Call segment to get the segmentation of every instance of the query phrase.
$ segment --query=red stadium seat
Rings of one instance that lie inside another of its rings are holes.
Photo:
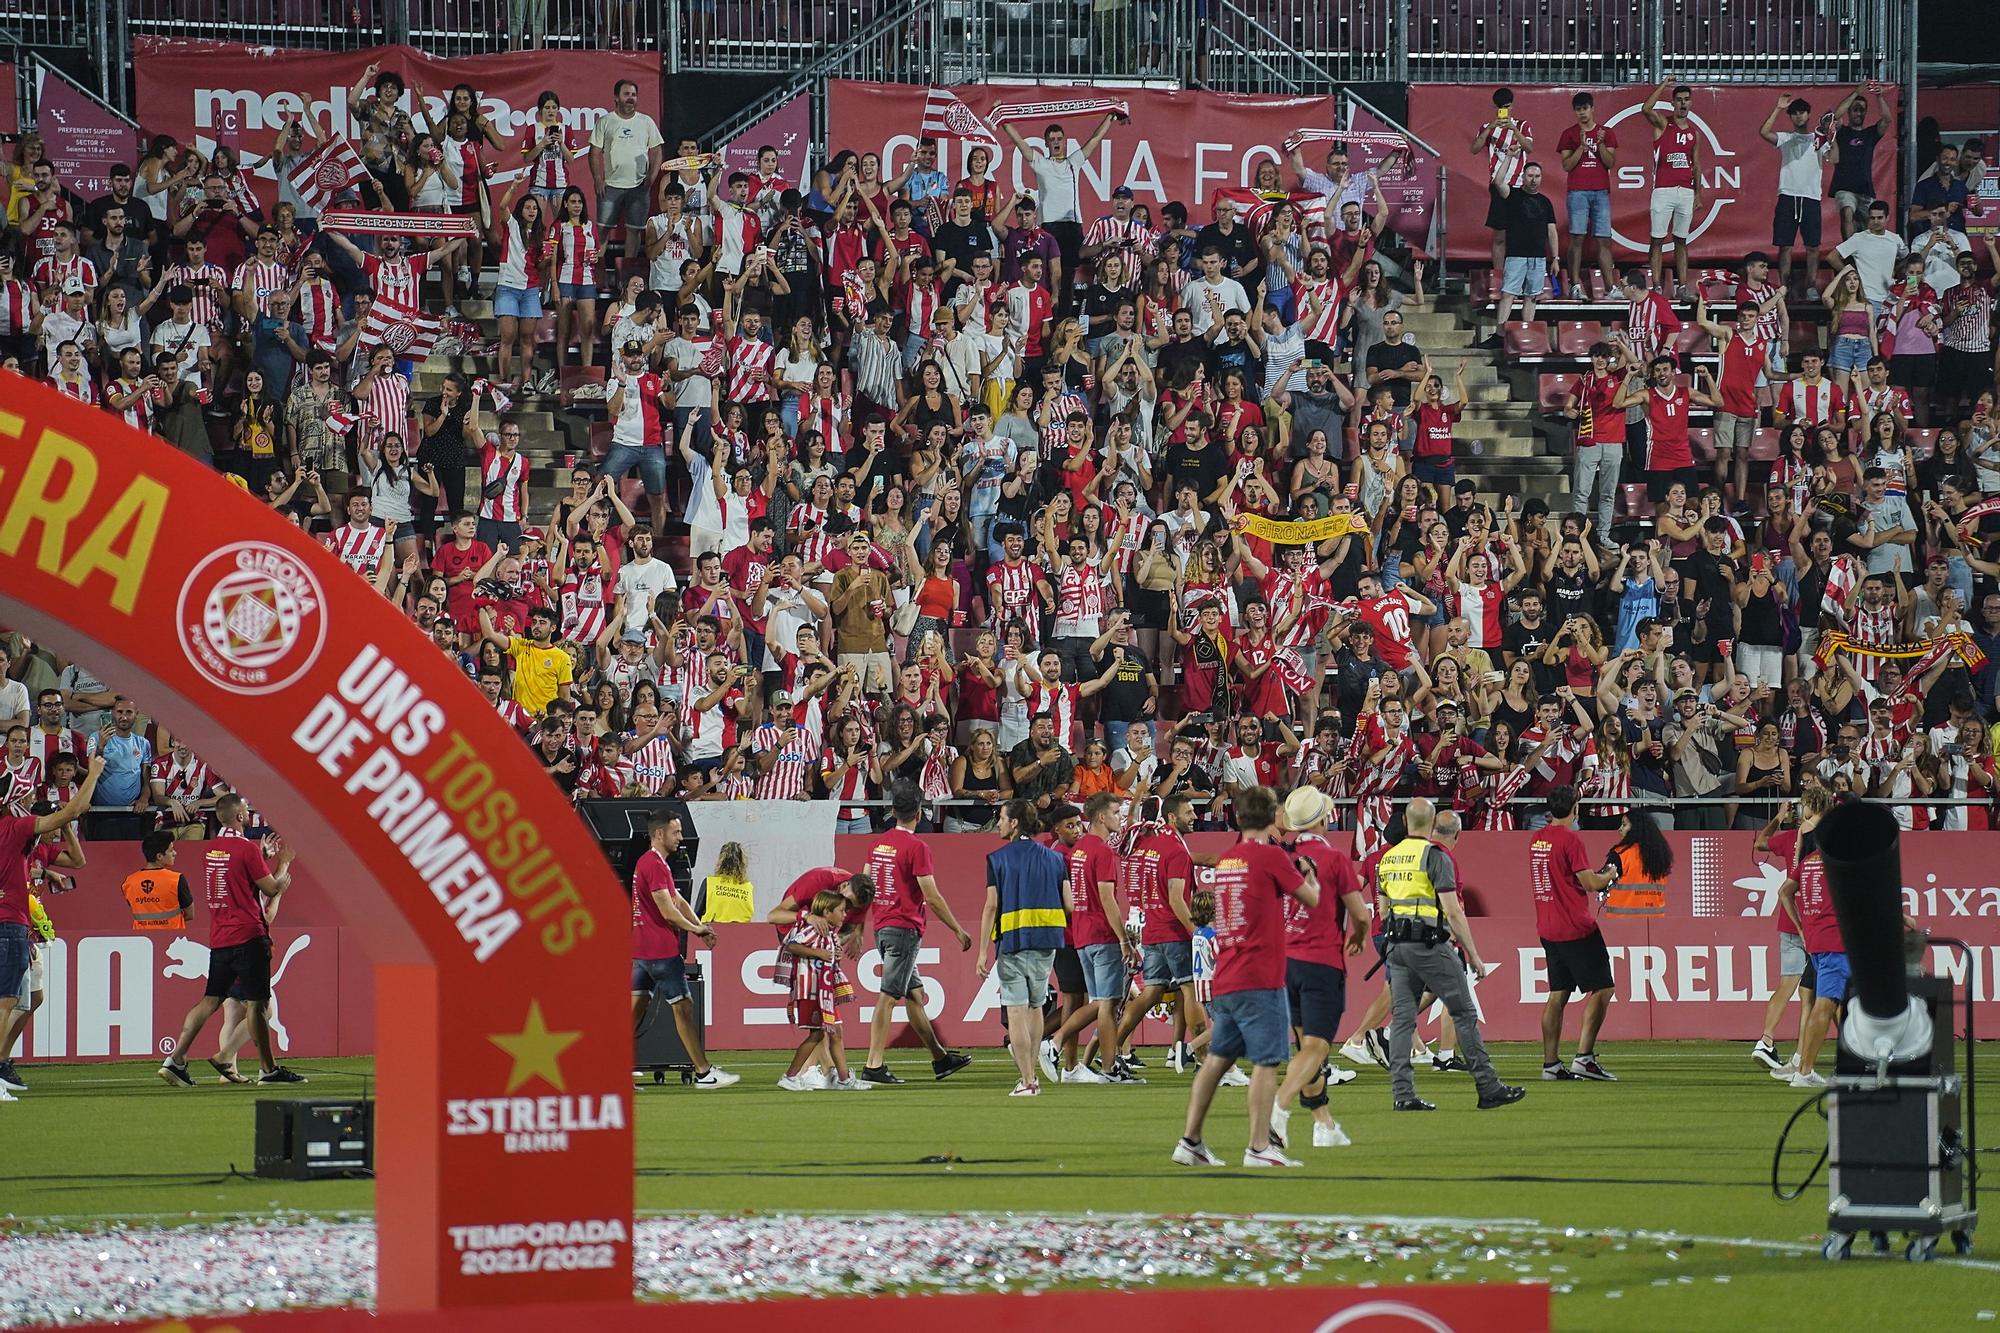
[[[1684,360],[1689,357],[1710,355],[1713,351],[1713,344],[1706,330],[1698,325],[1689,323],[1673,338],[1673,350]]]
[[[1647,494],[1647,486],[1643,483],[1623,483],[1619,488],[1616,511],[1619,518],[1639,520],[1649,520],[1653,513],[1653,505]]]
[[[1929,458],[1934,452],[1939,431],[1934,428],[1913,429],[1906,430],[1905,437],[1908,446],[1915,458],[1920,461]]]
[[[1705,300],[1712,305],[1718,303],[1734,303],[1738,283],[1732,278],[1698,280],[1696,286]]]
[[[1689,439],[1691,451],[1698,462],[1713,462],[1716,456],[1716,452],[1713,441],[1713,429],[1705,427],[1695,427],[1689,429]]]
[[[1500,328],[1506,355],[1513,359],[1545,359],[1550,355],[1551,349],[1547,326],[1539,322],[1511,321]]]
[[[1605,338],[1604,326],[1595,320],[1559,321],[1555,326],[1555,347],[1560,354],[1567,357],[1587,357],[1593,344]]]
[[[1538,405],[1545,414],[1556,415],[1563,411],[1567,397],[1582,376],[1572,373],[1541,373],[1538,378]]]
[[[1775,462],[1781,457],[1783,444],[1783,432],[1775,428],[1760,428],[1755,431],[1749,453],[1749,460],[1768,463]]]
[[[1475,269],[1468,273],[1467,280],[1468,295],[1475,305],[1483,305],[1492,301],[1496,290],[1493,275],[1489,269]]]
[[[1794,358],[1807,351],[1819,352],[1824,350],[1823,341],[1825,331],[1823,322],[1807,319],[1795,319],[1791,322],[1789,347]]]
[[[607,455],[610,449],[613,429],[613,423],[607,420],[589,422],[589,456],[594,459],[601,459]]]

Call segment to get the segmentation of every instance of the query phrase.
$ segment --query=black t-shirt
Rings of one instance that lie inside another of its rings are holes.
[[[1179,383],[1186,368],[1206,363],[1208,348],[1200,339],[1191,338],[1184,341],[1170,341],[1160,348],[1157,355],[1159,374],[1158,378],[1163,387],[1169,384]]]
[[[1561,622],[1545,611],[1540,622],[1533,626],[1517,621],[1509,624],[1504,628],[1502,641],[1503,653],[1523,657],[1533,658],[1547,644]]]
[[[1183,481],[1193,481],[1200,497],[1205,500],[1212,494],[1228,470],[1227,453],[1218,445],[1210,443],[1198,449],[1182,444],[1171,445],[1164,456],[1164,466],[1171,479],[1169,494],[1176,492]]]
[[[1085,288],[1080,305],[1082,313],[1089,317],[1088,332],[1091,337],[1101,336],[1113,328],[1116,311],[1122,303],[1129,301],[1136,303],[1136,297],[1131,288],[1110,288],[1095,283]]]
[[[1846,123],[1835,128],[1834,137],[1839,154],[1830,185],[1831,192],[1847,191],[1872,198],[1874,192],[1873,173],[1873,157],[1882,132],[1878,123],[1857,129]]]
[[[1506,256],[1518,258],[1546,257],[1548,253],[1548,229],[1555,219],[1554,205],[1546,194],[1515,188],[1506,197]]]
[[[1135,648],[1126,647],[1118,669],[1099,696],[1101,719],[1108,721],[1133,722],[1142,720],[1144,703],[1150,698],[1145,679],[1154,670],[1146,656]],[[1100,675],[1111,666],[1111,658],[1108,654],[1094,659],[1094,670]]]
[[[949,221],[938,227],[932,236],[932,250],[941,262],[945,257],[955,261],[957,278],[971,277],[972,259],[979,254],[997,256],[999,248],[998,240],[983,215],[975,210],[971,222],[963,227]]]
[[[1711,626],[1731,624],[1733,603],[1730,580],[1724,577],[1724,570],[1735,571],[1734,563],[1726,556],[1717,556],[1705,550],[1697,550],[1689,557],[1687,573],[1694,579],[1694,600],[1697,608],[1703,599],[1710,601],[1708,619]]]
[[[1400,343],[1379,342],[1370,348],[1365,369],[1404,370],[1423,361],[1423,352],[1412,343],[1405,341]],[[1396,406],[1400,408],[1408,405],[1411,399],[1412,381],[1405,379],[1393,379],[1386,382]],[[1366,386],[1355,386],[1365,396],[1376,387],[1371,383]]]
[[[1243,376],[1245,400],[1253,401],[1260,399],[1263,386],[1262,360],[1249,340],[1225,340],[1211,344],[1209,359],[1209,372],[1211,381],[1219,386],[1225,373],[1233,370]]]
[[[1198,257],[1202,251],[1212,246],[1221,252],[1224,258],[1224,271],[1226,276],[1235,276],[1259,258],[1256,244],[1248,228],[1237,222],[1226,236],[1213,222],[1203,228],[1196,234],[1195,253]]]
[[[1544,599],[1549,618],[1559,625],[1573,616],[1591,617],[1593,613],[1592,600],[1594,585],[1586,568],[1580,565],[1574,574],[1567,574],[1558,567],[1549,576],[1544,587]]]

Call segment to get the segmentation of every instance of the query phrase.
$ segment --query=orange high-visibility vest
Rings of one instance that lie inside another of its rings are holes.
[[[1609,914],[1664,916],[1666,896],[1664,881],[1650,879],[1641,868],[1638,847],[1626,846],[1616,851],[1620,867],[1618,878],[1608,889],[1603,910]]]
[[[142,930],[183,930],[188,926],[185,912],[181,905],[182,875],[171,869],[148,867],[132,873],[123,881],[122,890],[130,909],[133,929]]]

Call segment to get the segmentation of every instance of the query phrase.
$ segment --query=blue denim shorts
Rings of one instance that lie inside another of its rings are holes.
[[[560,298],[567,301],[596,300],[597,290],[595,283],[559,283],[557,291]]]
[[[1612,236],[1610,208],[1610,194],[1608,190],[1572,190],[1567,192],[1568,230],[1572,237],[1585,235],[1608,238]]]
[[[1273,1067],[1284,1065],[1290,1057],[1290,1014],[1285,990],[1281,988],[1240,991],[1212,996],[1207,1011],[1213,1024],[1210,1053],[1232,1061],[1247,1056],[1254,1066]]]
[[[1829,352],[1827,363],[1828,369],[1836,371],[1861,372],[1872,355],[1868,338],[1864,335],[1848,334],[1835,338]]]
[[[638,469],[645,492],[650,495],[662,495],[666,488],[667,471],[665,453],[661,448],[648,446],[614,445],[605,457],[600,473],[617,480],[633,469]]]
[[[1176,989],[1191,984],[1193,977],[1192,940],[1183,940],[1146,944],[1142,945],[1142,977],[1146,985]]]
[[[539,320],[543,314],[541,290],[506,287],[496,288],[494,303],[495,316],[522,319]]]
[[[678,957],[663,959],[634,959],[632,965],[631,992],[648,994],[672,1004],[686,1001],[690,994],[686,980],[684,960]]]
[[[1085,977],[1086,997],[1092,1001],[1115,1001],[1125,999],[1128,978],[1121,948],[1116,942],[1106,942],[1079,947],[1077,952]]]
[[[1816,976],[1813,988],[1816,998],[1830,1000],[1838,1003],[1846,998],[1850,973],[1848,956],[1843,952],[1817,952],[1810,955]]]
[[[0,923],[0,996],[16,997],[24,1005],[28,998],[28,979],[32,956],[29,928],[26,924],[14,922]]]

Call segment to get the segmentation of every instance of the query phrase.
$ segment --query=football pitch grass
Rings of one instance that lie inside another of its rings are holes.
[[[1971,1258],[1921,1265],[1867,1255],[1830,1265],[1818,1255],[1827,1202],[1824,1173],[1791,1205],[1771,1195],[1772,1151],[1784,1120],[1809,1096],[1770,1080],[1742,1043],[1648,1043],[1611,1046],[1602,1053],[1620,1083],[1542,1083],[1537,1050],[1515,1043],[1494,1047],[1501,1075],[1530,1089],[1522,1104],[1479,1113],[1469,1077],[1419,1070],[1419,1092],[1440,1105],[1432,1115],[1391,1113],[1385,1072],[1371,1067],[1334,1092],[1333,1108],[1355,1146],[1314,1150],[1304,1114],[1293,1116],[1298,1171],[1238,1170],[1247,1130],[1242,1090],[1221,1089],[1206,1137],[1230,1168],[1191,1170],[1168,1160],[1185,1111],[1188,1076],[1170,1072],[1151,1049],[1145,1087],[1057,1086],[1033,1100],[1006,1097],[1015,1077],[1003,1050],[975,1050],[976,1064],[944,1084],[929,1081],[926,1061],[904,1050],[890,1059],[911,1083],[858,1093],[786,1094],[772,1086],[786,1057],[770,1051],[716,1057],[744,1083],[712,1093],[670,1084],[635,1088],[638,1210],[645,1216],[827,1213],[796,1229],[884,1226],[883,1215],[1005,1215],[1056,1240],[1088,1213],[1129,1226],[1131,1216],[1256,1215],[1285,1219],[1264,1231],[1306,1241],[1219,1246],[1213,1271],[1171,1275],[1187,1282],[1549,1281],[1558,1329],[1971,1327],[2000,1313],[2000,1271],[1991,1237]],[[358,1094],[368,1061],[306,1061],[294,1066],[313,1078],[305,1090],[203,1087],[178,1093],[159,1084],[149,1064],[22,1066],[34,1089],[0,1110],[0,1214],[17,1239],[0,1230],[0,1326],[9,1307],[7,1250],[25,1232],[95,1229],[116,1222],[167,1227],[287,1214],[366,1216],[373,1188],[365,1181],[289,1182],[251,1179],[253,1101],[262,1096]],[[1823,1121],[1809,1114],[1796,1127],[1779,1175],[1794,1185],[1826,1145]],[[1982,1140],[2000,1145],[2000,1091],[1983,1098]],[[968,1289],[945,1277],[911,1289]],[[1059,1283],[1044,1271],[1012,1288]]]

